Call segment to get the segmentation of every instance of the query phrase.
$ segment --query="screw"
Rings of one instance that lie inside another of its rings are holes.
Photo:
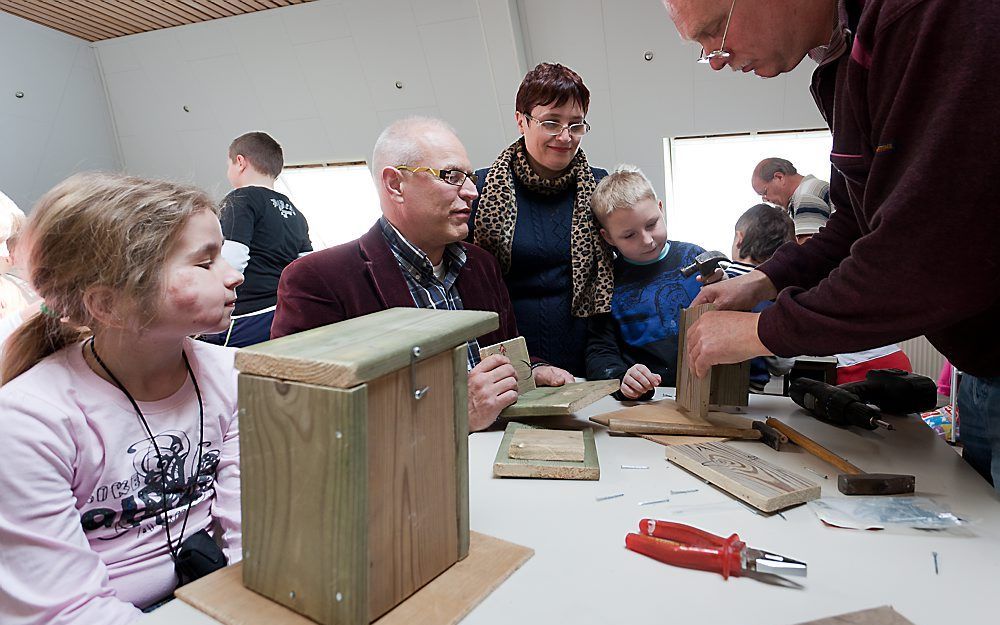
[[[190,107],[187,105],[183,105],[182,109],[183,109],[184,112],[189,113],[190,111]]]
[[[396,81],[395,83],[395,87],[398,89],[403,89],[404,85],[402,81]]]
[[[289,598],[293,600],[296,598],[296,594],[295,591],[290,591],[289,594]]]
[[[653,51],[646,51],[643,58],[647,61],[651,61],[654,57],[654,55]]]
[[[15,94],[14,94],[16,98],[20,99],[24,97],[24,95],[25,95],[23,91],[16,91]]]
[[[415,346],[412,350],[412,354],[414,358],[419,358],[422,352],[420,347],[419,346]],[[401,83],[397,83],[397,85],[399,84]]]
[[[342,593],[338,592],[337,592],[335,596],[335,598],[337,602],[341,602],[343,598],[343,597]]]

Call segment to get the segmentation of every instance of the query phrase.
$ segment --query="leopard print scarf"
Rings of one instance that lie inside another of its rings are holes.
[[[517,215],[517,204],[513,178],[536,193],[553,195],[564,191],[575,184],[576,190],[571,232],[572,292],[571,314],[577,317],[588,317],[598,313],[609,312],[613,287],[612,257],[609,248],[600,236],[599,229],[590,211],[590,199],[596,187],[596,181],[583,150],[578,150],[565,173],[555,179],[544,179],[532,169],[527,159],[523,138],[519,139],[500,154],[489,170],[478,205],[473,234],[473,242],[491,252],[498,260],[504,274],[510,270],[512,245]]]

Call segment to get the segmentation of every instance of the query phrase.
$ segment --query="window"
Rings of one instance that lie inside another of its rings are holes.
[[[666,191],[665,203],[669,238],[694,243],[708,250],[717,250],[729,255],[731,251],[735,222],[745,210],[763,201],[753,191],[750,181],[754,167],[764,158],[775,156],[790,160],[802,175],[812,174],[824,180],[829,180],[832,135],[826,129],[717,136],[664,139],[664,152]]]
[[[309,224],[310,238],[315,251],[356,239],[369,230],[381,214],[377,193],[369,170],[364,162],[286,166],[274,184],[276,190],[287,195],[306,218]]]

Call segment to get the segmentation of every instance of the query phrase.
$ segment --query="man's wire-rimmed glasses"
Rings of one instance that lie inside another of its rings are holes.
[[[536,122],[545,134],[552,136],[559,136],[564,130],[568,130],[569,134],[573,137],[580,138],[587,134],[591,128],[588,122],[584,121],[571,124],[561,124],[560,122],[552,120],[544,121],[537,119],[526,113],[523,115],[528,119]]]
[[[733,0],[726,22],[721,44],[719,48],[707,53],[703,47],[697,60],[698,63],[706,64],[716,59],[727,59],[732,55],[725,50],[725,43],[733,12],[736,0]]]
[[[464,171],[457,169],[439,169],[423,166],[414,167],[403,165],[395,165],[396,169],[417,173],[426,171],[439,178],[448,184],[461,187],[467,179],[471,180],[474,185],[478,182],[478,176],[473,173]]]

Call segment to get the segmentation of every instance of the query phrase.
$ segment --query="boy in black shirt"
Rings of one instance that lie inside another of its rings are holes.
[[[229,346],[242,347],[269,340],[277,297],[278,282],[283,269],[296,258],[312,251],[306,219],[285,195],[274,191],[274,184],[283,167],[283,154],[280,145],[270,136],[261,132],[251,132],[238,137],[229,147],[227,177],[234,189],[222,202],[221,222],[224,239],[222,256],[244,275],[244,282],[237,289],[237,298],[230,328],[226,332],[204,338],[210,342]]]
[[[676,378],[680,310],[689,306],[701,287],[696,275],[684,279],[679,269],[693,262],[695,257],[705,250],[691,243],[668,240],[662,205],[647,178],[635,167],[623,165],[600,182],[591,199],[591,211],[602,226],[601,233],[604,239],[617,250],[614,266],[615,284],[610,313],[596,315],[590,319],[587,352],[587,378],[592,379],[621,379],[621,387],[615,394],[616,399],[652,399],[654,388],[662,383],[673,384]]]

